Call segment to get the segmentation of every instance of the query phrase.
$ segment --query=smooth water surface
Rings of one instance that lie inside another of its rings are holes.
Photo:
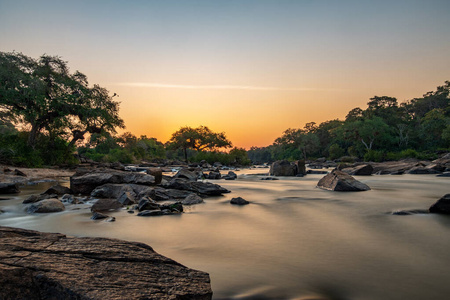
[[[0,202],[0,209],[6,212],[0,215],[0,225],[11,226],[50,232],[59,232],[70,235],[110,237],[147,243],[158,252],[192,268],[209,272],[215,299],[437,299],[447,299],[450,292],[450,216],[427,214],[401,216],[389,214],[395,210],[426,209],[438,199],[450,191],[450,179],[431,175],[373,176],[356,178],[370,186],[373,190],[364,192],[332,192],[316,188],[317,181],[324,175],[311,175],[301,178],[282,177],[274,181],[262,181],[256,173],[261,173],[261,169],[240,171],[237,181],[214,181],[233,192],[224,196],[205,199],[205,203],[187,207],[182,215],[150,217],[138,217],[123,210],[109,214],[116,217],[116,222],[91,221],[89,205],[69,205],[64,213],[27,215],[23,209],[22,200],[32,193],[39,193],[50,184],[24,187],[20,195]],[[252,203],[242,207],[229,204],[229,199],[240,196]]]

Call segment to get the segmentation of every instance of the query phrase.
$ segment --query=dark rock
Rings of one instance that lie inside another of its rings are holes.
[[[134,204],[136,203],[135,198],[130,192],[123,192],[121,196],[119,196],[117,200],[122,204],[125,205],[129,205]]]
[[[109,216],[101,213],[99,212],[94,212],[92,216],[91,217],[92,220],[96,220],[105,219],[109,218]]]
[[[436,175],[438,177],[450,177],[450,172],[444,172],[444,173]]]
[[[363,164],[365,165],[358,165],[354,167],[346,168],[342,169],[342,171],[350,175],[357,176],[365,176],[372,175],[373,171],[373,169],[372,165],[368,164]]]
[[[296,175],[299,177],[303,177],[297,175],[304,175],[308,174],[306,172],[305,160],[301,159],[303,160],[299,160],[294,163],[296,167]]]
[[[145,210],[138,213],[137,216],[143,216],[145,217],[150,216],[157,216],[164,215],[164,212],[159,209],[160,210]]]
[[[392,215],[409,215],[422,214],[426,214],[429,212],[426,210],[422,210],[418,209],[416,210],[404,210],[396,211],[392,212]]]
[[[59,196],[66,194],[72,194],[72,190],[70,188],[62,186],[58,184],[57,184],[48,189],[44,192],[41,194],[48,195],[55,194]]]
[[[321,179],[320,180],[317,185],[320,188],[335,191],[365,191],[370,190],[370,187],[358,181],[348,174],[338,170],[334,170],[329,174],[328,174]]]
[[[159,201],[163,201],[173,199],[183,199],[190,195],[194,194],[193,193],[189,191],[184,190],[170,189],[159,188],[155,188],[148,193],[148,196],[154,200]],[[140,195],[141,197],[145,195]]]
[[[116,220],[116,218],[114,217],[109,217],[104,221],[107,222],[115,222]]]
[[[263,177],[259,180],[279,180],[279,178],[273,177]]]
[[[250,203],[250,202],[240,197],[235,197],[237,198],[232,198],[230,202],[231,204],[240,205],[246,205]]]
[[[16,183],[0,183],[0,194],[12,194],[19,193],[19,185]]]
[[[183,212],[183,207],[181,202],[176,202],[174,203],[161,204],[160,207],[160,208],[162,211],[167,210],[172,213],[179,213]]]
[[[423,167],[421,166],[417,166],[412,168],[405,173],[410,174],[437,174],[441,172],[435,170],[435,169]]]
[[[147,174],[141,173],[128,172],[114,171],[108,172],[97,172],[84,174],[78,176],[77,174],[71,177],[70,181],[70,185],[72,190],[75,194],[89,194],[97,187],[106,184],[110,183],[123,184],[125,183],[130,184],[134,184],[150,186],[155,184],[155,177]]]
[[[155,177],[155,184],[160,184],[162,180],[162,169],[160,168],[148,168],[147,170],[147,174],[151,175]]]
[[[198,177],[198,175],[194,172],[192,172],[187,169],[183,168],[176,173],[174,177],[175,178],[187,179],[189,181],[197,181]]]
[[[146,199],[144,198],[140,200],[138,206],[138,211],[151,210],[160,210],[160,208],[158,204],[154,201],[150,199]]]
[[[197,204],[205,202],[204,201],[201,197],[195,194],[189,194],[181,203],[184,205],[192,205]]]
[[[130,185],[126,184],[105,184],[95,188],[91,193],[92,198],[93,197],[106,198],[119,198],[123,193],[128,192],[134,195],[135,197],[135,193],[133,189]]]
[[[233,180],[237,179],[237,174],[232,171],[229,171],[228,174],[223,177],[222,178],[226,180]]]
[[[16,168],[13,172],[13,175],[25,177],[27,177],[27,175],[23,172],[17,169]]]
[[[33,203],[38,202],[42,200],[53,198],[55,198],[58,196],[56,195],[40,194],[42,195],[31,195],[25,199],[22,203],[25,204]]]
[[[284,160],[280,160],[282,161],[277,161],[271,164],[270,171],[269,170],[270,175],[277,176],[295,176],[297,173],[297,168],[295,164],[289,163],[291,162]]]
[[[150,300],[165,299],[179,299],[202,300],[211,299],[212,293],[208,274],[188,268],[172,260],[158,254],[149,246],[142,243],[128,242],[115,239],[85,237],[81,238],[69,237],[61,234],[47,233],[4,227],[0,227],[0,299],[27,299],[31,300],[46,299],[146,299]]]
[[[93,212],[112,211],[117,210],[123,207],[123,205],[118,201],[114,199],[100,199],[96,201],[91,208],[92,213]]]
[[[307,174],[315,175],[320,174],[318,175],[323,174],[328,174],[328,171],[312,170],[307,170]]]
[[[220,172],[212,171],[208,174],[207,179],[214,180],[221,179],[221,174]]]
[[[46,199],[32,204],[27,208],[27,212],[30,213],[47,213],[60,212],[65,210],[65,206],[64,205],[60,200],[56,199]]]
[[[212,196],[216,196],[221,195],[224,193],[229,193],[230,191],[216,184],[208,182],[192,182],[185,179],[176,178],[171,180],[167,186],[168,188],[173,189],[184,190],[193,192],[199,194]]]
[[[430,207],[429,210],[430,213],[449,214],[450,214],[450,194],[446,194]]]

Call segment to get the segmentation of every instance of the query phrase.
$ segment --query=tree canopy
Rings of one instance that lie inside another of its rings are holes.
[[[49,136],[66,136],[73,144],[78,140],[83,139],[86,133],[115,132],[116,127],[124,127],[124,122],[119,116],[119,103],[115,101],[106,89],[96,85],[89,87],[87,76],[79,72],[70,73],[67,63],[57,56],[42,55],[39,59],[33,59],[21,53],[12,52],[10,53],[0,52],[0,113],[16,124],[29,126],[28,145],[34,148],[39,135],[44,132]]]
[[[171,138],[167,144],[168,148],[173,149],[183,149],[184,155],[185,160],[187,161],[187,149],[191,149],[197,151],[205,151],[203,150],[213,151],[217,150],[221,148],[227,148],[232,147],[232,143],[228,140],[224,132],[218,133],[212,132],[208,127],[204,126],[200,126],[196,128],[187,127],[183,127],[174,133],[173,133]]]

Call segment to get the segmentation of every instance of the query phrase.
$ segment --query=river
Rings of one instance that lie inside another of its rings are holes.
[[[308,175],[302,178],[280,177],[280,180],[262,181],[257,173],[268,171],[263,169],[240,170],[237,181],[213,181],[233,192],[224,196],[207,198],[204,203],[185,208],[185,214],[169,216],[138,217],[123,210],[109,214],[116,217],[116,222],[91,221],[89,205],[71,205],[62,213],[27,215],[21,203],[29,194],[42,192],[50,183],[24,187],[21,193],[10,200],[0,201],[0,209],[6,212],[0,215],[0,225],[50,232],[60,232],[68,235],[108,237],[147,243],[159,253],[169,257],[191,268],[198,269],[209,273],[214,294],[213,299],[415,299],[448,299],[450,292],[450,216],[422,214],[404,216],[392,215],[391,211],[427,208],[442,196],[450,192],[449,178],[426,175],[392,175],[355,177],[371,187],[371,192],[333,192],[315,188],[322,175]],[[229,199],[240,196],[252,203],[245,206],[230,205]]]

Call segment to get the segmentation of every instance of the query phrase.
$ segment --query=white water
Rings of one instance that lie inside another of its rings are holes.
[[[450,193],[450,179],[426,175],[416,175],[355,177],[371,187],[371,191],[346,193],[321,190],[314,186],[323,175],[309,175],[303,178],[282,178],[276,181],[260,181],[260,176],[252,175],[266,170],[242,170],[237,181],[214,181],[233,192],[224,196],[207,198],[205,203],[188,207],[182,215],[151,217],[138,217],[123,210],[109,214],[116,217],[116,222],[92,221],[88,205],[71,205],[62,213],[28,215],[23,211],[22,200],[32,193],[38,193],[52,184],[25,187],[20,195],[0,202],[0,208],[6,212],[0,215],[0,225],[17,227],[78,236],[93,236],[110,237],[147,243],[158,252],[192,268],[209,272],[215,299],[305,299],[309,297],[320,297],[329,299],[448,299],[450,292],[450,216],[427,214],[400,216],[388,214],[394,210],[426,209],[444,194]],[[241,207],[229,204],[230,199],[239,195],[252,203]]]

